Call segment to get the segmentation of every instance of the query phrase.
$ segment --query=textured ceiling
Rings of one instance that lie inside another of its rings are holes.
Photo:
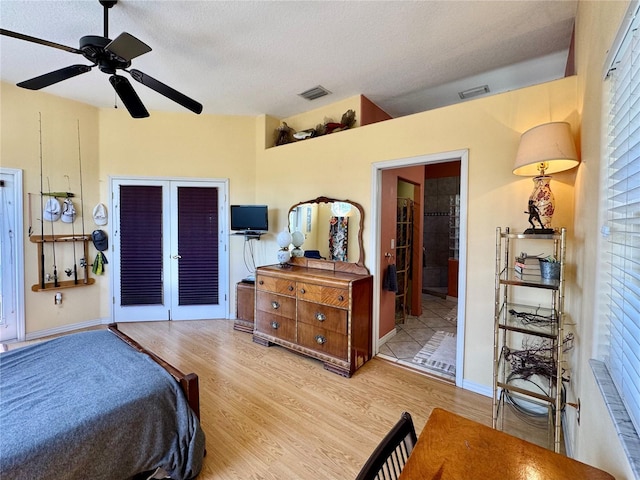
[[[204,114],[256,115],[265,113],[279,117],[290,116],[362,93],[394,117],[413,113],[460,101],[457,92],[486,84],[495,93],[563,77],[578,0],[509,1],[237,1],[120,0],[109,12],[109,38],[114,38],[124,30],[151,46],[154,50],[133,60],[133,66],[204,104]],[[103,9],[97,0],[65,1],[1,0],[0,5],[0,27],[77,48],[80,36],[103,34]],[[89,63],[79,55],[0,35],[0,79],[13,84],[76,63]],[[46,88],[42,91],[101,107],[112,107],[116,100],[107,75],[94,68],[91,72]],[[131,83],[149,110],[187,111],[136,81]],[[333,94],[310,102],[297,95],[317,85],[325,86]]]

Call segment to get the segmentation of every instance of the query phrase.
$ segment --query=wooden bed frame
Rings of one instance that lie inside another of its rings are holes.
[[[200,421],[199,394],[199,385],[198,376],[194,373],[184,374],[179,370],[152,352],[147,350],[134,340],[118,329],[117,324],[113,323],[108,325],[108,330],[136,350],[142,353],[146,354],[167,371],[179,384],[186,397],[188,403],[198,419]]]

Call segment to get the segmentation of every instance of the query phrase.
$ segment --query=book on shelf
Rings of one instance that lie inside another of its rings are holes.
[[[517,272],[521,273],[540,274],[540,264],[539,259],[543,257],[537,256],[517,256],[515,259],[515,263],[514,267]]]
[[[515,272],[515,278],[521,280],[527,281],[531,281],[540,280],[541,276],[540,271],[536,272],[525,271],[523,272],[516,269]]]
[[[539,265],[539,259],[544,258],[546,257],[544,255],[534,256],[524,256],[520,255],[522,256],[516,256],[515,258],[515,262],[517,263],[521,263],[527,265]]]
[[[521,273],[538,274],[539,276],[541,269],[539,263],[537,264],[525,264],[517,262],[516,262],[514,266],[514,268],[517,272]]]

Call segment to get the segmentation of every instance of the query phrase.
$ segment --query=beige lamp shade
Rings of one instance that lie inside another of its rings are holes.
[[[513,174],[527,176],[534,176],[544,174],[550,174],[568,170],[575,167],[580,163],[571,132],[570,125],[566,122],[552,122],[534,127],[522,134],[514,165]]]

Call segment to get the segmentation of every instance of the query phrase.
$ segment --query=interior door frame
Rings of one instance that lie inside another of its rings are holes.
[[[219,286],[219,298],[221,305],[223,302],[223,319],[230,319],[230,300],[229,289],[230,279],[228,237],[229,239],[228,202],[229,179],[178,177],[151,177],[121,176],[109,176],[109,210],[113,216],[116,210],[115,186],[125,183],[134,184],[147,182],[148,184],[159,183],[166,184],[170,188],[171,183],[183,186],[187,184],[195,186],[199,184],[203,186],[214,186],[221,190],[219,197],[222,200],[218,206],[219,210],[219,237],[221,244],[218,265],[218,270],[220,279]],[[115,264],[111,275],[110,290],[110,296],[112,300],[110,304],[110,320],[115,322],[116,299],[119,286],[119,266]],[[108,225],[108,233],[111,238],[115,238],[118,222],[113,218]],[[166,255],[172,255],[169,250],[171,235],[167,235],[163,242],[163,250]],[[163,210],[167,211],[171,208],[170,195],[163,199]],[[113,241],[109,247],[112,249]],[[169,296],[169,301],[173,300]]]
[[[15,263],[12,269],[12,280],[15,282],[14,297],[16,313],[15,317],[16,323],[16,341],[24,341],[26,333],[25,318],[25,279],[24,268],[25,264],[24,255],[24,226],[23,175],[23,171],[19,169],[0,167],[0,173],[12,177],[14,187],[14,191],[11,199],[13,203],[12,209],[14,220],[12,253],[15,259]],[[7,338],[1,340],[6,341],[15,340]]]
[[[469,155],[468,149],[463,149],[420,156],[396,159],[373,163],[371,167],[372,187],[371,191],[372,205],[372,225],[370,241],[374,254],[372,273],[376,279],[383,274],[383,260],[381,254],[381,224],[382,196],[381,192],[382,176],[382,171],[386,169],[392,169],[458,160],[460,161],[460,227],[458,289],[458,311],[456,345],[456,370],[455,385],[462,388],[464,379],[465,311],[466,306],[467,234],[468,173]],[[380,312],[380,288],[376,287],[373,292],[373,317],[372,334],[373,356],[379,352]]]

